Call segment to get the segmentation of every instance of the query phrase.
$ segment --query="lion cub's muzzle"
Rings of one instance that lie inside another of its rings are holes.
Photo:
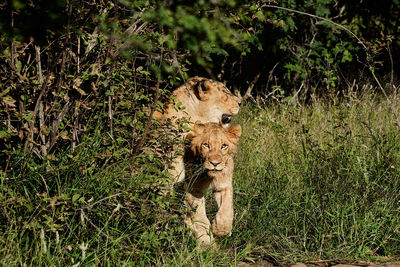
[[[230,114],[223,114],[222,117],[222,124],[229,124],[231,121],[232,115]]]
[[[225,166],[224,162],[220,159],[208,159],[210,160],[206,160],[204,164],[204,168],[208,171],[215,172],[219,172],[223,170]]]
[[[223,124],[227,124],[231,123],[231,119],[233,115],[237,115],[239,111],[239,108],[240,104],[238,104],[238,107],[230,110],[230,113],[225,113],[222,115],[221,122]]]

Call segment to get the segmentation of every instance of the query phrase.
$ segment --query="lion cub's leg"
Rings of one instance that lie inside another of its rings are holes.
[[[209,187],[210,181],[204,180],[194,182],[192,186],[188,183],[185,184],[186,190],[186,199],[188,206],[191,209],[185,219],[186,225],[195,232],[196,238],[198,239],[200,246],[207,246],[211,244],[213,240],[213,237],[210,231],[210,222],[206,214],[205,202],[204,193],[205,189]]]
[[[222,236],[230,234],[232,230],[232,226],[234,214],[233,203],[233,195],[232,178],[233,172],[227,172],[223,171],[220,175],[214,177],[211,187],[214,189],[214,198],[217,204],[219,209],[212,223],[212,233],[218,236]],[[228,164],[227,169],[231,168],[233,169],[233,160]]]
[[[178,182],[182,182],[183,181],[185,177],[185,173],[184,162],[183,156],[177,156],[172,160],[171,165],[168,169],[168,172],[170,176],[169,180],[167,182],[161,189],[162,194],[171,194],[173,191],[174,184]]]
[[[183,181],[185,177],[185,173],[184,162],[183,156],[179,156],[175,158],[172,163],[171,169],[169,169],[169,173],[171,174],[172,180],[172,185],[178,182],[179,182]]]
[[[212,233],[218,236],[222,236],[230,234],[232,230],[232,226],[234,214],[233,205],[233,191],[232,186],[228,187],[222,188],[214,192],[214,198],[219,208],[215,218],[212,224]]]

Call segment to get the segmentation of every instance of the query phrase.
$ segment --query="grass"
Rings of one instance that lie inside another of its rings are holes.
[[[378,97],[369,94],[361,97],[347,97],[335,105],[321,101],[309,106],[283,103],[276,103],[262,108],[250,103],[245,105],[235,120],[242,125],[243,133],[235,163],[234,189],[235,193],[235,221],[232,235],[218,240],[218,250],[200,251],[183,224],[182,217],[183,208],[181,195],[163,196],[156,193],[153,186],[166,179],[164,162],[152,154],[144,154],[133,160],[127,156],[118,160],[104,160],[101,155],[108,152],[101,146],[102,138],[99,130],[81,144],[74,157],[60,155],[51,163],[52,169],[48,171],[48,164],[38,165],[28,157],[20,158],[14,167],[14,173],[2,174],[0,189],[0,264],[5,265],[140,265],[187,266],[191,265],[214,266],[236,265],[241,261],[251,261],[260,258],[273,257],[280,260],[299,261],[321,259],[360,259],[375,260],[380,256],[395,258],[400,255],[400,136],[386,103]],[[398,98],[392,96],[395,107],[400,114]]]
[[[354,258],[366,258],[377,255],[398,256],[400,251],[399,233],[400,221],[400,186],[400,135],[385,102],[377,101],[368,96],[361,99],[350,99],[338,105],[331,105],[318,103],[308,107],[294,107],[276,106],[263,110],[248,106],[242,112],[239,120],[245,132],[240,144],[241,148],[236,160],[235,189],[242,193],[236,196],[237,218],[244,218],[234,227],[236,246],[241,244],[241,240],[245,240],[262,251],[283,258],[335,258],[339,257]]]

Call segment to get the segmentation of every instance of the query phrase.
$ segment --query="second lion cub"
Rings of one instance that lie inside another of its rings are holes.
[[[233,206],[233,194],[232,181],[234,166],[233,158],[241,133],[241,125],[234,125],[227,129],[225,129],[215,123],[203,123],[196,122],[191,133],[187,136],[190,140],[190,148],[186,151],[185,158],[185,163],[188,167],[188,173],[185,184],[186,196],[186,201],[190,209],[185,219],[186,225],[194,231],[199,242],[203,246],[211,244],[214,235],[221,236],[230,234],[234,215]],[[207,188],[214,189],[214,198],[218,206],[218,211],[211,225],[208,219],[206,213],[204,194]]]

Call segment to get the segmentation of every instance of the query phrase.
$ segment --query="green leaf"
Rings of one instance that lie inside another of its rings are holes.
[[[0,130],[0,139],[4,139],[8,137],[9,135],[10,137],[10,133],[7,131],[2,130],[1,132]]]
[[[352,60],[352,56],[350,52],[346,49],[347,50],[344,50],[341,61],[343,63],[347,62],[351,62]]]
[[[80,194],[74,194],[72,198],[72,202],[76,202],[80,197]]]

